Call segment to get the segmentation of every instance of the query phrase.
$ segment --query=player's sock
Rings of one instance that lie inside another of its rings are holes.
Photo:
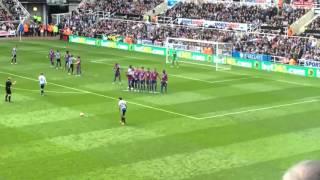
[[[11,96],[9,95],[8,97],[8,101],[11,102]]]
[[[8,95],[5,96],[5,100],[7,103],[8,99]]]

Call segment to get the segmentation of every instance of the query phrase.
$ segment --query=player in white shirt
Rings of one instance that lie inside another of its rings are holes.
[[[46,78],[43,73],[41,73],[38,78],[39,80],[40,87],[41,95],[44,96],[44,90],[45,86],[47,83]]]
[[[128,84],[128,89],[129,91],[133,90],[133,80],[134,70],[132,66],[130,65],[127,72]]]
[[[121,119],[120,123],[123,125],[127,124],[126,123],[126,119],[125,116],[127,109],[127,102],[125,101],[120,97],[119,96],[119,100],[118,104],[121,115]]]
[[[12,50],[12,55],[11,64],[17,64],[17,47],[14,47]]]

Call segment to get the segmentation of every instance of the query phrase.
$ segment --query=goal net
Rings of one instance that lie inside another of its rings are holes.
[[[166,63],[172,63],[174,60],[174,58],[177,58],[179,62],[183,61],[185,59],[189,59],[194,60],[197,62],[207,62],[212,63],[212,65],[217,71],[222,70],[230,70],[231,66],[228,62],[228,58],[232,57],[232,51],[233,47],[231,43],[223,43],[211,41],[195,40],[194,39],[176,38],[168,37],[165,44],[166,48]]]

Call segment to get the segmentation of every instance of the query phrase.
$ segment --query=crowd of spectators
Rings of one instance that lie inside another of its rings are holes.
[[[289,37],[281,35],[273,34],[248,33],[233,31],[223,31],[215,29],[200,28],[176,25],[157,24],[142,22],[107,19],[99,22],[90,27],[81,29],[73,28],[78,30],[74,34],[91,37],[110,36],[121,36],[123,40],[127,37],[132,38],[134,43],[140,43],[144,41],[147,41],[153,44],[164,45],[165,37],[176,37],[219,42],[232,43],[235,50],[245,52],[259,54],[264,54],[282,57],[289,59],[293,58],[297,60],[302,58],[320,60],[320,51],[317,47],[317,40],[313,38]]]
[[[3,22],[1,23],[0,21],[0,30],[5,31],[9,31],[16,30],[16,25],[13,24],[13,23],[6,21],[7,22]]]
[[[148,11],[152,9],[164,1],[164,0],[112,0],[96,0],[95,2],[91,3],[89,2],[82,4],[80,8],[86,11],[93,12],[101,11],[119,14],[126,15],[136,15],[141,16]]]
[[[320,17],[317,17],[308,27],[308,29],[315,30],[319,30],[320,32]]]
[[[291,24],[307,12],[305,9],[295,9],[290,6],[285,5],[279,9],[275,6],[267,7],[259,5],[248,5],[237,3],[206,3],[200,4],[181,2],[173,8],[168,10],[165,14],[167,16],[173,17],[173,19],[178,18],[204,19],[209,20],[229,22],[233,22],[253,24],[265,25],[281,27]]]
[[[94,25],[96,22],[97,21],[96,16],[91,14],[92,13],[87,13],[82,9],[81,9],[77,11],[72,11],[70,17],[66,17],[60,22],[59,27],[61,27],[63,29],[68,29],[74,33],[80,35],[87,36],[89,37],[94,36],[95,31],[94,29]]]
[[[9,10],[13,17],[13,20],[20,20],[20,16],[21,18],[24,14],[23,10],[21,8],[18,3],[18,1],[12,0],[1,0],[3,5]]]
[[[12,18],[7,12],[5,9],[1,9],[0,7],[0,21],[8,21],[12,20]]]
[[[316,37],[316,38],[320,38],[320,17],[318,17],[312,21],[305,29],[304,33],[300,35],[305,36],[311,36],[309,35]]]

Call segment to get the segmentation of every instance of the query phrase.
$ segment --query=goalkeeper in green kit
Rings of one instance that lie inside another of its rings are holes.
[[[179,66],[177,59],[177,53],[175,49],[173,49],[172,54],[172,67],[174,67],[176,65],[178,68]]]

